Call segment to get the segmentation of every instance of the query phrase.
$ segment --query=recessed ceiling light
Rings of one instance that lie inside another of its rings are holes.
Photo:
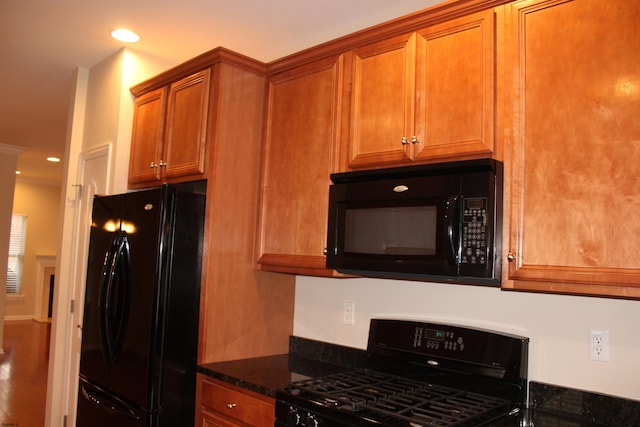
[[[47,161],[57,163],[61,161],[61,159],[57,157],[51,156],[52,157],[47,157]]]
[[[128,43],[134,43],[140,40],[140,36],[134,32],[127,29],[117,29],[111,32],[111,36],[116,40]]]

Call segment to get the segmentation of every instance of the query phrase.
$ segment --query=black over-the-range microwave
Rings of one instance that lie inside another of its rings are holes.
[[[493,159],[474,160],[332,174],[330,188],[326,266],[339,272],[361,276],[499,286],[501,279],[501,255],[503,164]]]

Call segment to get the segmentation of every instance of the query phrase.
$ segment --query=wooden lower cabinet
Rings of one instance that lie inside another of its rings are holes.
[[[511,186],[511,225],[509,241],[509,280],[502,287],[551,292],[640,298],[640,269],[637,256],[639,242],[640,175],[637,164],[640,157],[640,63],[640,42],[637,24],[640,19],[640,3],[634,0],[605,1],[599,0],[528,0],[507,5],[506,44],[508,75],[512,77],[510,111],[512,139]]]
[[[275,420],[275,402],[272,398],[249,391],[215,379],[209,378],[199,374],[197,384],[196,427],[273,427]]]

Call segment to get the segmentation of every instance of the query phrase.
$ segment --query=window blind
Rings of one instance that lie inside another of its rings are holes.
[[[13,214],[11,223],[9,251],[6,291],[7,294],[18,294],[21,290],[21,286],[26,230],[27,215],[19,214]]]

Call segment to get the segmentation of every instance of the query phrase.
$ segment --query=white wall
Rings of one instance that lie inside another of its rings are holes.
[[[58,217],[60,202],[60,187],[58,183],[41,182],[17,177],[15,185],[13,207],[13,213],[27,214],[27,223],[21,295],[7,296],[5,315],[6,320],[41,318],[40,313],[35,312],[38,305],[37,297],[42,296],[43,284],[39,275],[38,256],[55,256],[57,248],[58,228]],[[49,295],[47,287],[45,294]]]
[[[376,317],[428,320],[487,328],[528,336],[530,341],[529,380],[542,382],[640,400],[640,301],[516,292],[483,287],[374,279],[331,279],[297,276],[294,335],[298,336],[362,349],[366,348],[369,320]],[[606,329],[610,330],[611,352],[609,362],[590,361],[588,351],[588,329]],[[343,302],[355,302],[355,324],[351,326],[342,323]]]

